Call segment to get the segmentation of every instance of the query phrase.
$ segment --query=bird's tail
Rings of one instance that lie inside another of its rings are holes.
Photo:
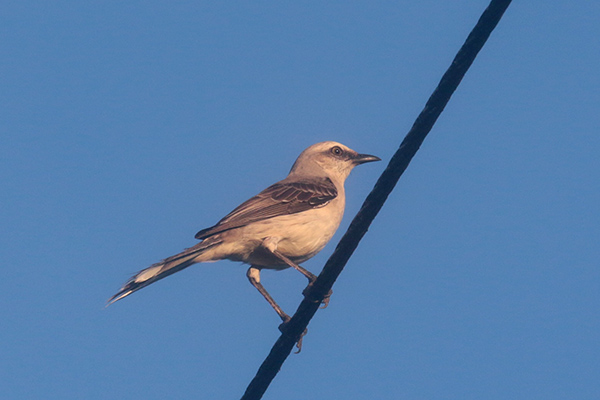
[[[218,235],[206,239],[194,246],[189,248],[178,254],[154,264],[147,268],[140,271],[129,279],[119,291],[107,301],[107,306],[151,284],[172,274],[182,270],[193,264],[199,262],[196,258],[210,248],[222,243]]]

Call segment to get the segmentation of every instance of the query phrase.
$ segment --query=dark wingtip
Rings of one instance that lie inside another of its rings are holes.
[[[127,296],[134,292],[133,291],[125,288],[122,288],[120,291],[107,300],[105,307],[107,307]]]
[[[214,227],[214,226],[212,227],[203,229],[196,233],[195,238],[196,239],[201,240],[206,238],[206,233],[213,229]]]

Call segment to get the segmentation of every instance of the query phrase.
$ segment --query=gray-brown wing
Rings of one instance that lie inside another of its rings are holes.
[[[294,182],[279,182],[267,188],[257,195],[243,203],[222,219],[214,226],[200,231],[195,235],[196,239],[204,239],[215,234],[247,225],[250,223],[279,216],[297,213],[324,206],[337,196],[337,190],[330,178],[325,178]]]

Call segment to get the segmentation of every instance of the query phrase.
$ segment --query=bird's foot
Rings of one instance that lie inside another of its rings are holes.
[[[301,352],[302,346],[303,337],[307,334],[308,330],[306,328],[302,334],[301,334],[299,339],[296,344],[297,351],[293,353],[298,354]]]
[[[334,291],[330,290],[329,291],[325,296],[322,302],[321,303],[320,309],[324,309],[327,308],[330,300],[330,298]]]
[[[303,338],[307,333],[309,331],[306,329],[305,329],[298,339],[296,343],[297,352],[296,350],[295,354],[301,353]],[[290,319],[291,319],[288,315],[286,320],[279,325],[278,329],[283,333],[285,333],[286,328],[287,330],[287,325]]]
[[[330,298],[334,291],[330,290],[329,291],[324,297],[322,300],[311,300],[315,302],[319,302],[321,303],[321,307],[319,308],[323,309],[327,308],[328,304],[329,304]],[[302,294],[306,297],[311,287],[312,287],[314,282],[312,282],[303,290]]]
[[[279,329],[282,333],[283,332],[283,328],[291,319],[291,317],[284,312],[282,310],[280,314],[279,312],[279,315],[283,322],[279,325]]]

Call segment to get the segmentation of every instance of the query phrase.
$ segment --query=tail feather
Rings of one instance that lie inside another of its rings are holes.
[[[178,254],[154,264],[147,268],[140,271],[129,279],[119,291],[106,302],[108,306],[119,300],[124,298],[133,293],[151,284],[172,274],[182,270],[195,263],[195,258],[210,248],[222,242],[218,237],[208,238],[194,246],[189,248]]]

